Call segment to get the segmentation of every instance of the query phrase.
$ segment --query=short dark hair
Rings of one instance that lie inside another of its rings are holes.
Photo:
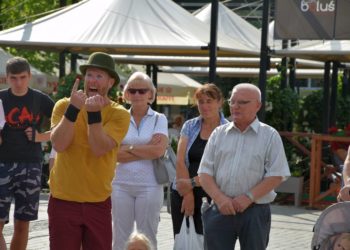
[[[30,66],[28,62],[25,58],[21,57],[13,57],[8,60],[6,64],[6,73],[7,75],[11,73],[12,74],[18,74],[23,72],[27,72],[30,73]]]

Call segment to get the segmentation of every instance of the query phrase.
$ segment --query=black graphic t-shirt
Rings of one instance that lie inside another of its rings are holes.
[[[27,127],[34,126],[36,130],[40,131],[40,125],[44,117],[50,118],[51,116],[54,103],[50,97],[43,93],[29,89],[26,95],[22,96],[17,96],[13,95],[10,89],[0,91],[0,99],[2,99],[5,115],[6,123],[1,133],[2,139],[2,145],[0,145],[0,162],[40,162],[42,159],[42,154],[41,143],[36,143],[29,140],[28,139],[24,131]],[[35,111],[33,105],[35,101],[38,104]]]

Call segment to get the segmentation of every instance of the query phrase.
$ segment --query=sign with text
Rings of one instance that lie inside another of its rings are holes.
[[[311,40],[315,39],[320,40],[331,40],[335,39],[340,40],[346,40],[350,39],[350,30],[349,26],[350,22],[350,0],[275,0],[275,15],[274,38],[277,39],[300,39]]]

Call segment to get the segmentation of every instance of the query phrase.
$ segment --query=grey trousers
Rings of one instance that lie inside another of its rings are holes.
[[[269,204],[255,204],[248,208],[242,213],[238,213],[235,215],[222,215],[216,206],[217,205],[213,205],[202,214],[203,225],[204,227],[204,244],[205,250],[233,250],[237,239],[239,240],[241,250],[265,250],[268,244],[271,225],[271,213]]]

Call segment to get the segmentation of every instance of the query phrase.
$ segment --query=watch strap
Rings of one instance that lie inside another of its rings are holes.
[[[196,184],[195,178],[192,178],[190,179],[192,188],[193,188],[197,185]]]
[[[245,195],[253,202],[255,201],[255,199],[253,195],[249,190],[248,193],[247,191]]]

